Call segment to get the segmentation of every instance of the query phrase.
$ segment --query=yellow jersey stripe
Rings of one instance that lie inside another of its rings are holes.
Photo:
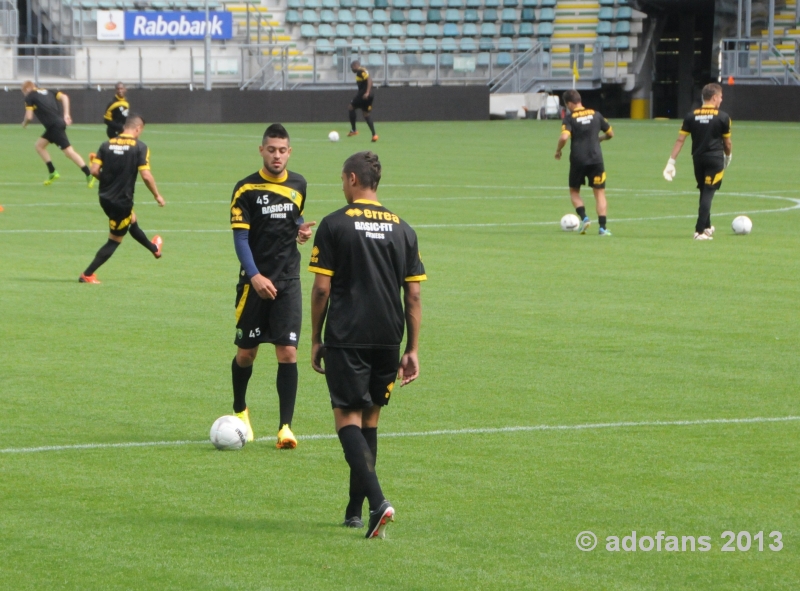
[[[242,295],[236,308],[236,313],[235,317],[237,322],[239,321],[240,317],[243,312],[249,292],[250,285],[245,283]]]
[[[313,266],[309,266],[307,271],[317,274],[325,275],[330,277],[334,276],[334,272],[330,270],[318,267]]]
[[[691,132],[686,131],[682,129],[680,131],[679,129],[679,134],[684,135],[691,135]]]
[[[241,186],[239,190],[235,193],[231,205],[232,209],[240,196],[244,193],[251,190],[264,191],[269,191],[280,195],[287,198],[297,206],[302,216],[303,210],[302,205],[303,199],[302,195],[296,190],[286,186],[272,183],[266,183],[262,184],[246,184]]]
[[[250,225],[246,223],[232,223],[231,226],[232,229],[244,229],[248,230],[250,229]]]
[[[426,281],[427,279],[427,275],[423,274],[424,275],[421,275],[406,277],[404,281],[407,282],[417,282]]]
[[[98,164],[102,166],[103,163],[102,160],[101,160],[97,158],[93,158],[91,161],[91,164]]]
[[[124,100],[120,100],[122,101],[117,101],[111,104],[108,108],[103,119],[111,121],[112,119],[112,111],[121,106],[129,108],[129,103]]]

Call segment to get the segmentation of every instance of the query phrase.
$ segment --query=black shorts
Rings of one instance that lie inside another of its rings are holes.
[[[71,145],[66,134],[66,127],[58,126],[50,126],[52,127],[47,127],[41,137],[47,140],[48,142],[56,145],[63,150],[67,148]]]
[[[374,98],[374,91],[372,91],[367,99],[362,98],[364,93],[360,92],[354,97],[350,104],[356,109],[360,109],[366,112],[370,112],[372,110],[372,106]]]
[[[697,182],[697,188],[702,190],[705,186],[716,190],[720,188],[724,172],[724,156],[715,154],[705,154],[698,157],[693,158],[695,175]]]
[[[588,184],[591,188],[596,189],[605,188],[606,176],[603,163],[586,165],[570,162],[569,183],[569,188],[578,188],[585,184],[588,178]]]
[[[279,294],[274,300],[262,299],[249,283],[237,285],[236,305],[236,335],[234,344],[243,349],[251,349],[262,343],[297,347],[299,340],[302,321],[302,297],[299,279],[273,282]]]
[[[330,395],[332,407],[350,410],[367,409],[374,405],[381,406],[388,405],[399,367],[399,348],[385,349],[343,348],[326,347],[324,361],[325,375]]]
[[[109,220],[109,230],[112,235],[122,237],[127,234],[132,220],[133,213],[132,206],[118,204],[106,199],[100,198],[100,204],[102,208]]]

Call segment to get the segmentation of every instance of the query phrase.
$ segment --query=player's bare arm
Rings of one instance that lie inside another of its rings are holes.
[[[141,170],[140,173],[142,180],[153,195],[156,201],[162,208],[165,204],[165,200],[160,194],[156,185],[155,180],[150,170]]]
[[[363,96],[364,99],[368,99],[369,95],[370,96],[373,85],[372,79],[371,75],[367,80],[367,87],[366,91]]]
[[[70,100],[68,96],[64,92],[58,93],[56,98],[62,103],[63,113],[63,117],[65,122],[68,126],[72,124],[71,114],[70,107]]]
[[[727,169],[731,162],[732,158],[732,142],[730,137],[724,137],[722,139],[724,155],[724,168]]]
[[[312,368],[317,372],[323,374],[325,373],[322,363],[324,358],[324,348],[322,344],[322,331],[328,307],[331,285],[331,277],[321,274],[316,274],[311,297],[311,326],[312,335],[311,360]]]
[[[312,237],[312,232],[311,228],[316,224],[315,220],[310,222],[305,222],[299,226],[297,238],[296,240],[298,244],[304,244]]]
[[[684,145],[687,135],[682,133],[678,137],[674,145],[669,160],[663,172],[664,179],[671,182],[676,174],[676,170],[675,166],[676,160]]]
[[[33,110],[29,109],[26,109],[24,117],[22,123],[22,127],[25,128],[27,127],[29,123],[33,120],[33,114],[34,116]]]
[[[401,387],[413,381],[419,376],[420,368],[418,357],[418,341],[421,324],[422,307],[421,302],[421,287],[419,282],[405,282],[404,287],[404,302],[407,331],[407,341],[405,351],[401,359],[398,375],[401,381]]]
[[[567,132],[562,132],[558,140],[557,149],[555,153],[555,159],[560,160],[562,156],[562,151],[570,137],[570,134]]]
[[[613,129],[609,129],[606,133],[605,131],[604,134],[600,136],[599,141],[601,142],[611,140],[614,136]]]

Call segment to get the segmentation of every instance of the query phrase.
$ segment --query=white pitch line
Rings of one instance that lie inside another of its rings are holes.
[[[437,436],[514,433],[520,432],[561,431],[572,431],[645,427],[665,427],[734,424],[778,423],[800,421],[800,416],[787,416],[783,417],[764,417],[690,420],[593,423],[572,425],[551,425],[517,426],[489,428],[446,429],[415,432],[381,433],[382,438],[432,437]],[[67,451],[99,449],[132,448],[208,444],[209,440],[180,440],[172,441],[81,444],[46,446],[23,448],[8,448],[0,449],[0,453],[15,454],[55,451]],[[335,434],[312,434],[298,437],[300,441],[329,440],[338,438]],[[255,440],[274,442],[274,437],[262,437]]]

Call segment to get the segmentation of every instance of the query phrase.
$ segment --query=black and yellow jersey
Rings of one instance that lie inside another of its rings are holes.
[[[306,199],[307,182],[301,175],[285,170],[279,177],[273,177],[262,169],[237,183],[233,191],[230,208],[231,229],[249,229],[249,243],[256,266],[261,274],[274,281],[299,278],[300,254],[297,248],[296,239]],[[248,282],[244,269],[240,269],[240,282]]]
[[[35,89],[26,95],[25,100],[26,110],[32,110],[40,122],[45,128],[54,127],[66,127],[58,102],[61,95],[58,91],[54,93],[46,89]]]
[[[355,71],[356,77],[356,81],[359,92],[363,95],[367,91],[368,85],[369,74],[365,67],[360,67]]]
[[[728,114],[712,106],[704,106],[693,111],[686,116],[680,131],[681,135],[692,135],[692,157],[700,156],[710,153],[718,153],[721,157],[724,153],[722,138],[727,138],[731,136],[731,120]]]
[[[611,130],[610,124],[600,113],[594,110],[584,108],[566,114],[562,122],[562,132],[567,132],[571,135],[570,162],[583,165],[602,164],[603,158],[599,138],[599,133]]]
[[[316,234],[308,271],[331,277],[330,305],[325,328],[324,339],[325,346],[353,348],[398,348],[404,335],[405,319],[400,291],[406,282],[419,282],[427,279],[419,251],[416,233],[407,223],[378,203],[365,200],[359,200],[323,218]]]
[[[130,107],[129,103],[125,98],[115,95],[114,99],[109,103],[104,115],[104,121],[108,128],[113,130],[118,133],[122,131],[128,115]]]
[[[150,169],[150,151],[144,143],[126,134],[122,134],[103,143],[90,163],[100,164],[99,195],[102,200],[110,201],[119,206],[132,207],[133,203],[135,185],[139,171]]]

